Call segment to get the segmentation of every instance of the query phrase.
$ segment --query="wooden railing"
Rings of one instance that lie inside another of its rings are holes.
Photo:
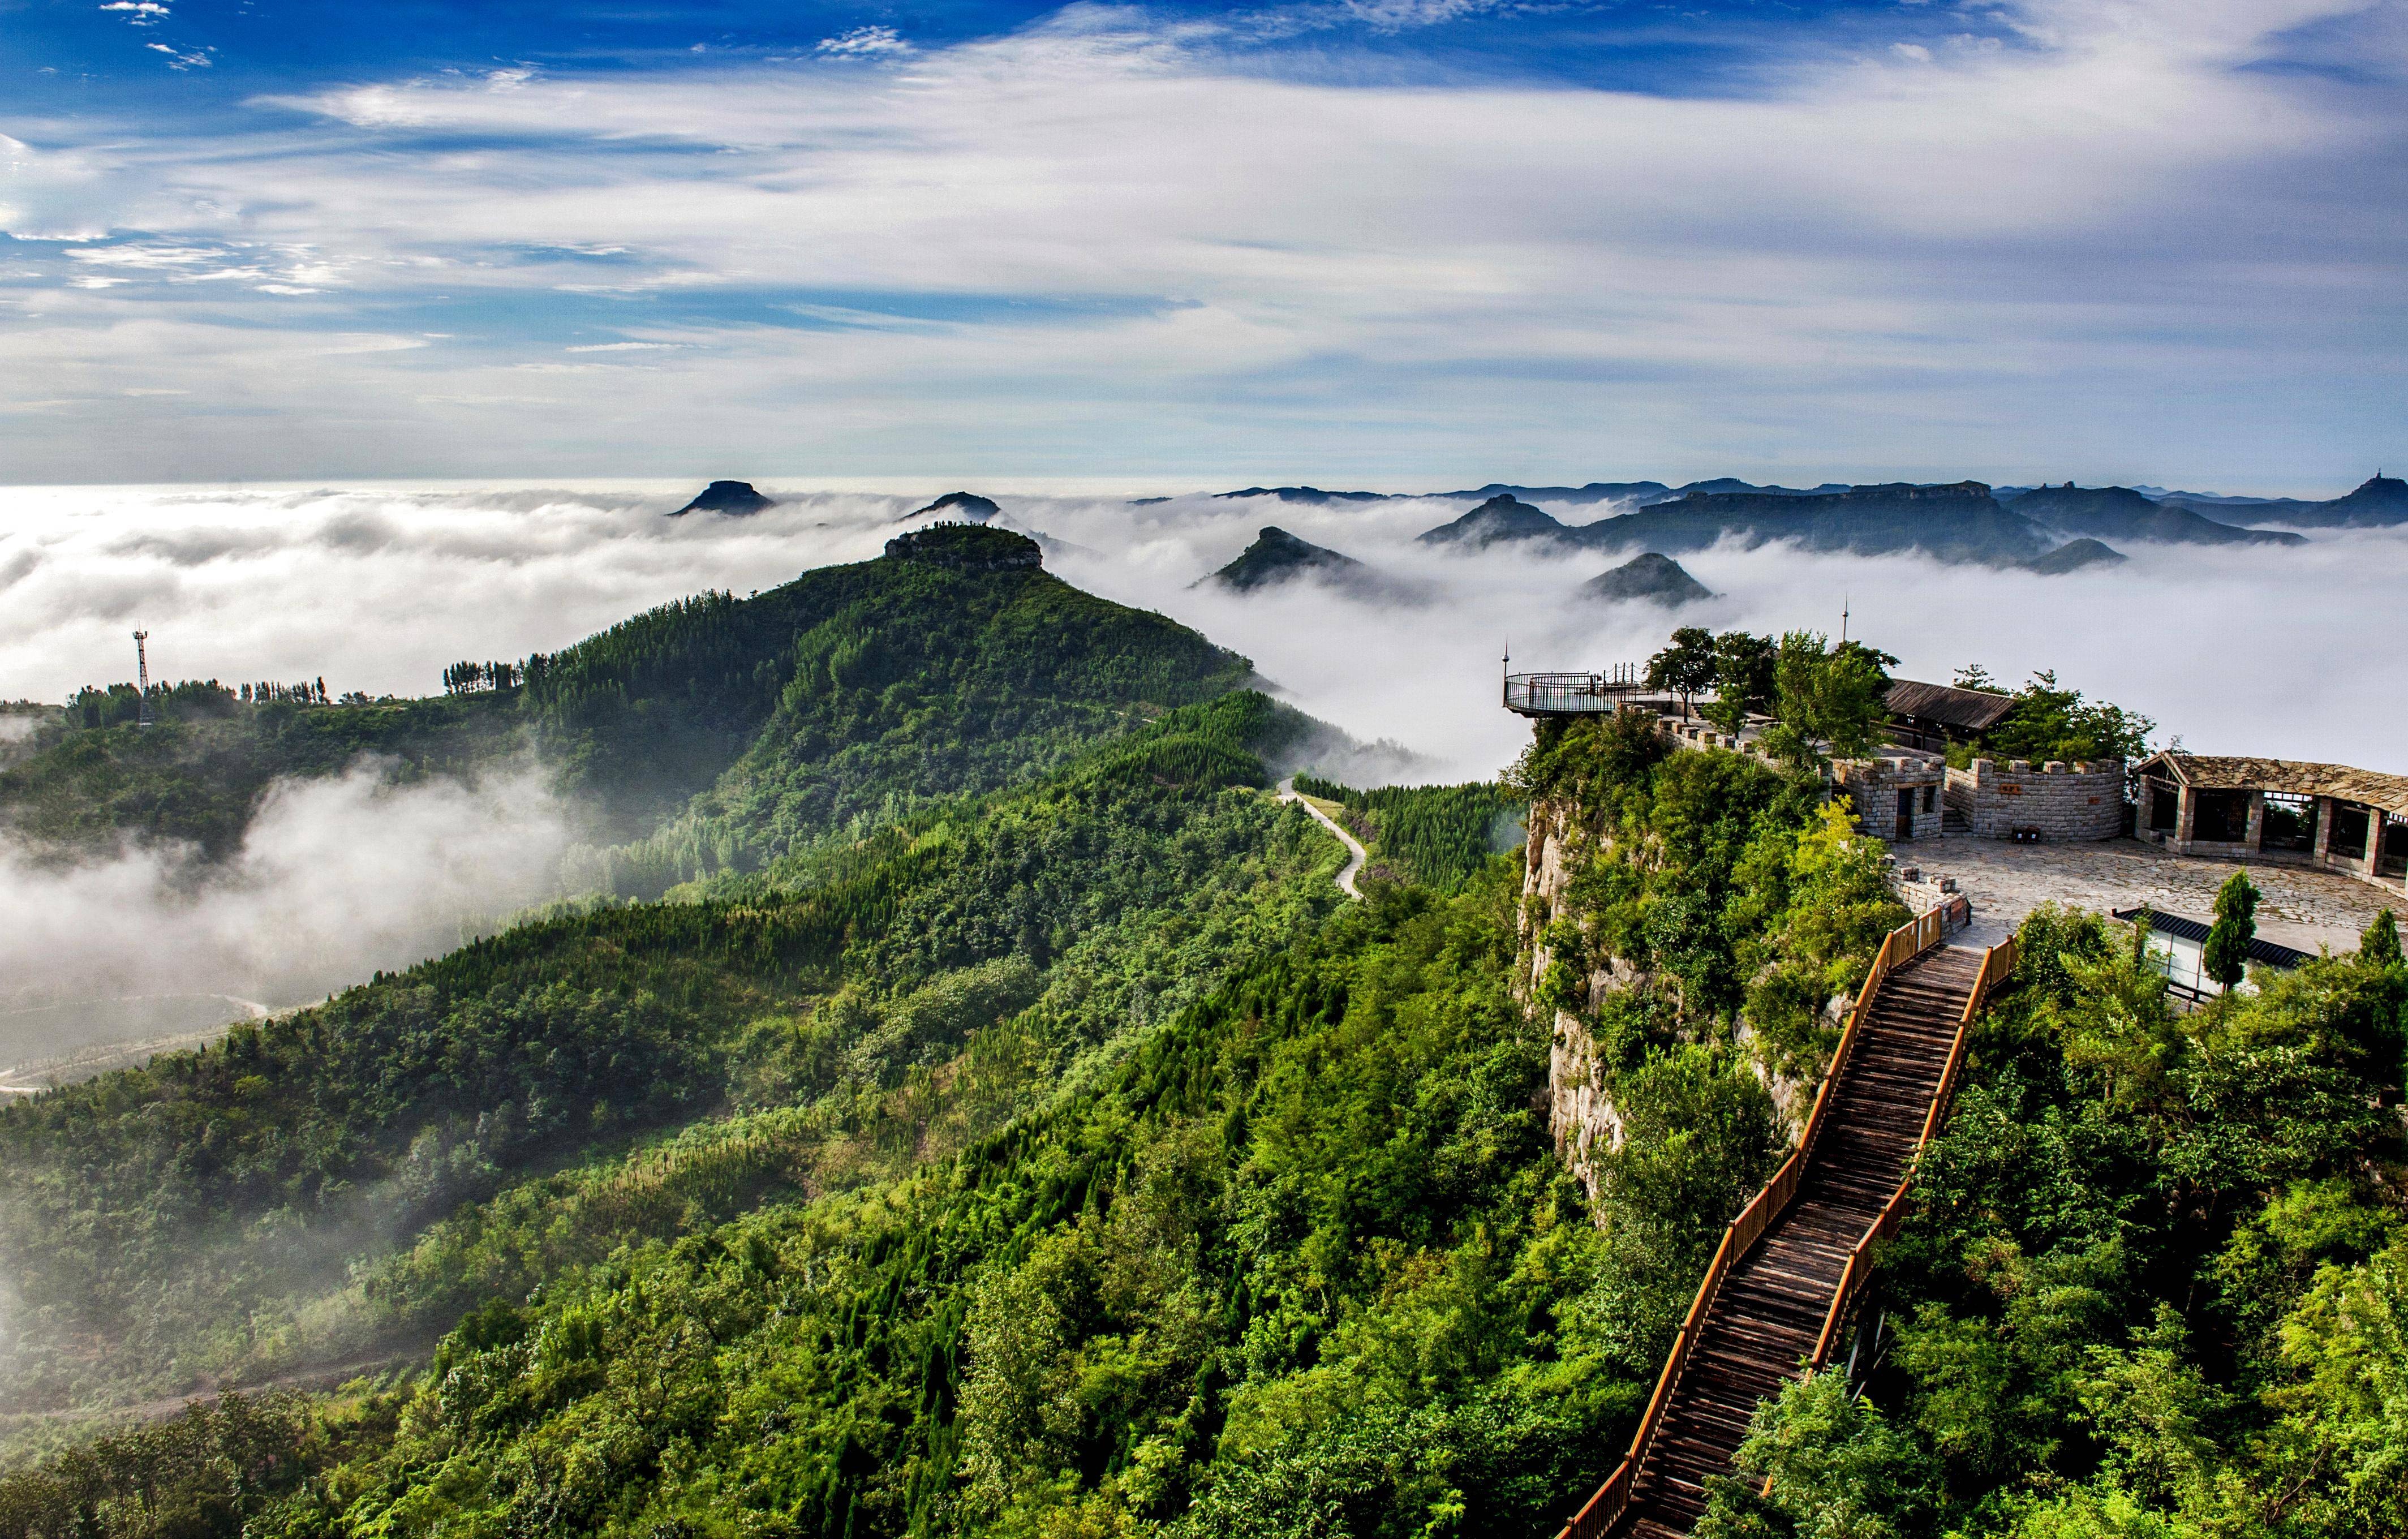
[[[1987,1000],[2013,971],[2016,958],[2016,942],[2012,937],[1985,952],[1982,966],[1953,1038],[1950,1052],[1904,1175],[1896,1190],[1852,1249],[1807,1368],[1810,1374],[1825,1366],[1855,1299],[1870,1278],[1871,1251],[1894,1233],[1903,1218],[1907,1199],[1921,1159],[1942,1124],[1963,1070],[1971,1032]]]
[[[1917,916],[1886,936],[1865,979],[1821,1085],[1797,1148],[1726,1230],[1672,1345],[1626,1458],[1559,1533],[1556,1539],[1599,1539],[1612,1532],[1628,1509],[1634,1481],[1687,1362],[1688,1355],[1724,1278],[1795,1198],[1821,1129],[1832,1088],[1853,1053],[1860,1024],[1885,977],[1940,942],[1970,912],[1962,899]],[[1961,1025],[1951,1060],[1952,1072],[1965,1035]],[[1984,977],[1989,976],[1989,960],[1985,956]]]

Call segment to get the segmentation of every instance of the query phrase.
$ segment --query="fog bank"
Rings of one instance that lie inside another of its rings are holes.
[[[468,784],[450,779],[394,785],[366,760],[338,778],[280,782],[271,787],[237,855],[220,870],[198,875],[179,852],[128,848],[110,859],[63,868],[36,863],[20,847],[0,843],[0,1067],[51,1057],[101,1043],[138,1040],[304,1001],[453,948],[555,890],[571,824],[530,767]]]
[[[1511,761],[1528,729],[1498,707],[1498,661],[1510,640],[1516,669],[1589,669],[1644,658],[1676,623],[1838,631],[1844,604],[1851,633],[1899,654],[1902,675],[1937,681],[1975,661],[2010,683],[2049,667],[2066,683],[2151,715],[2188,747],[2408,769],[2408,740],[2395,713],[2367,704],[2398,654],[2395,587],[2408,547],[2402,531],[2321,531],[2295,550],[2130,545],[2127,564],[2051,578],[1899,557],[1874,559],[1727,547],[1680,558],[1719,597],[1672,616],[1649,605],[1585,602],[1575,590],[1618,559],[1512,546],[1463,554],[1419,546],[1412,537],[1470,506],[1432,499],[1305,504],[1192,495],[1133,504],[1134,488],[1033,490],[998,482],[843,490],[760,483],[781,505],[751,518],[663,517],[697,488],[655,482],[567,487],[87,488],[0,490],[0,696],[60,700],[79,684],[131,677],[130,628],[150,628],[154,678],[324,679],[335,691],[427,693],[448,661],[553,650],[648,606],[712,586],[747,594],[823,564],[869,558],[937,494],[964,488],[995,496],[1007,525],[1049,536],[1047,568],[1083,588],[1172,615],[1246,654],[1298,705],[1368,743],[1388,739],[1419,757],[1384,760],[1408,775],[1484,777]],[[1308,583],[1241,596],[1192,585],[1273,524],[1428,592],[1426,602],[1387,603]],[[1612,508],[1553,506],[1568,523],[1587,522]]]

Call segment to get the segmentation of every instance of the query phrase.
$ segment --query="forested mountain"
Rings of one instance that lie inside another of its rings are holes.
[[[0,1270],[10,1288],[5,1410],[23,1412],[119,1391],[339,1359],[407,1331],[447,1325],[480,1290],[365,1292],[345,1278],[453,1209],[561,1160],[604,1155],[650,1131],[753,1107],[809,1108],[833,1139],[955,1057],[969,1033],[1012,1020],[1011,1050],[959,1088],[988,1096],[962,1126],[1006,1115],[1095,1046],[1163,1017],[1211,988],[1234,957],[1335,900],[1336,844],[1265,796],[1261,760],[1308,724],[1250,692],[1172,712],[1039,784],[887,827],[792,891],[756,878],[741,892],[704,903],[611,907],[529,925],[294,1014],[235,1029],[222,1043],[0,1108]],[[799,1156],[781,1177],[790,1192],[814,1180]]]
[[[1003,530],[958,528],[940,545],[896,550],[875,561],[817,569],[746,599],[713,592],[660,607],[562,650],[500,665],[459,664],[452,694],[423,700],[246,699],[214,683],[154,690],[157,727],[135,727],[133,689],[91,693],[43,733],[35,751],[0,770],[0,822],[40,841],[93,846],[126,833],[194,842],[219,856],[236,846],[261,792],[276,776],[334,773],[363,753],[393,757],[412,772],[466,772],[532,748],[609,838],[641,837],[710,791],[672,834],[620,863],[631,892],[781,854],[796,841],[937,798],[992,789],[1064,764],[1086,743],[1129,729],[1163,709],[1211,698],[1242,684],[1251,666],[1174,622],[1083,594],[1039,569],[1035,543]]]
[[[745,841],[664,902],[599,902],[535,921],[211,1044],[0,1109],[0,1539],[433,1539],[450,1535],[1395,1539],[1549,1534],[1618,1459],[1723,1227],[1774,1169],[1837,1035],[1834,1011],[1904,909],[1816,775],[1722,750],[1675,751],[1644,717],[1544,726],[1506,784],[1364,790],[1300,778],[1367,831],[1381,863],[1359,903],[1339,896],[1339,845],[1267,786],[1314,725],[1253,691],[1214,691],[1242,666],[1187,633],[1053,584],[1019,536],[960,529],[744,603],[713,598],[645,616],[449,711],[527,726],[593,785],[673,784],[638,725],[738,743],[680,830]],[[2021,971],[1982,1028],[1956,1116],[1838,1371],[1770,1403],[1703,1534],[2029,1539],[2397,1533],[2408,1520],[2401,1077],[2408,976],[2393,932],[2222,1005],[2177,1015],[2119,928],[2050,909],[2024,927]],[[108,1407],[316,1373],[347,1386],[250,1392],[120,1431]],[[1614,1137],[1574,1144],[1550,1118],[1569,1056],[1616,1118]],[[1526,900],[1506,842],[1518,807],[1544,820],[1560,883]]]
[[[107,850],[123,837],[192,843],[214,859],[237,848],[264,791],[278,777],[334,775],[365,755],[386,761],[396,777],[470,772],[509,754],[520,740],[513,698],[490,693],[379,703],[303,703],[292,698],[251,700],[211,680],[154,689],[156,726],[143,730],[135,726],[135,689],[87,690],[60,715],[46,720],[23,753],[0,767],[0,827],[62,854]]]

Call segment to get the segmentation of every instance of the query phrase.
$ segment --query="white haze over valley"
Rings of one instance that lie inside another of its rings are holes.
[[[1142,487],[1020,489],[1000,482],[837,490],[762,483],[781,505],[752,518],[666,517],[695,486],[624,482],[563,487],[27,488],[0,491],[0,698],[62,702],[79,686],[132,678],[132,629],[149,629],[153,680],[323,681],[334,693],[432,694],[446,663],[555,650],[647,607],[710,587],[749,594],[821,565],[870,558],[936,494],[964,488],[996,497],[1005,525],[1048,537],[1047,568],[1091,592],[1169,614],[1248,656],[1292,703],[1364,741],[1401,744],[1411,780],[1484,779],[1508,766],[1529,734],[1498,705],[1499,652],[1510,638],[1516,669],[1596,669],[1644,659],[1674,624],[1837,632],[1844,601],[1852,634],[1899,654],[1900,676],[1940,681],[1975,661],[2008,683],[2053,667],[2063,683],[2152,715],[2186,747],[2408,770],[2408,742],[2386,693],[2398,659],[2397,584],[2408,546],[2403,531],[2314,531],[2303,548],[2126,546],[2128,564],[2059,576],[1728,546],[1679,558],[1718,598],[1680,612],[1582,600],[1579,584],[1624,558],[1509,546],[1461,555],[1417,545],[1412,537],[1471,505],[1433,499],[1311,505],[1195,496],[1133,505]],[[101,864],[59,870],[0,849],[0,1067],[58,1046],[57,1000],[177,992],[288,1004],[437,952],[561,888],[577,820],[526,767],[464,784],[390,785],[373,764],[336,780],[279,786],[229,872],[194,889],[173,852],[129,850]],[[1363,560],[1422,600],[1377,603],[1309,583],[1244,597],[1194,584],[1272,525]],[[1610,507],[1554,506],[1566,523],[1588,523]],[[22,749],[1,730],[0,759]]]
[[[280,781],[270,788],[236,857],[202,881],[179,850],[127,847],[107,859],[65,867],[42,862],[0,844],[0,1069],[109,1042],[152,1039],[308,1000],[461,945],[556,890],[570,822],[532,767],[521,766],[469,785],[450,778],[396,786],[369,760],[335,778]]]

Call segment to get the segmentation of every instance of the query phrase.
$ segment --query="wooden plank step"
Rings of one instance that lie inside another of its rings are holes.
[[[1827,1093],[1824,1121],[1792,1204],[1735,1263],[1716,1291],[1633,1484],[1628,1533],[1641,1539],[1684,1539],[1706,1505],[1704,1481],[1725,1474],[1759,1405],[1797,1377],[1821,1330],[1848,1258],[1904,1180],[1957,1037],[1967,1000],[1984,962],[1978,952],[1940,946],[1888,974],[1856,1028],[1856,1045]]]

